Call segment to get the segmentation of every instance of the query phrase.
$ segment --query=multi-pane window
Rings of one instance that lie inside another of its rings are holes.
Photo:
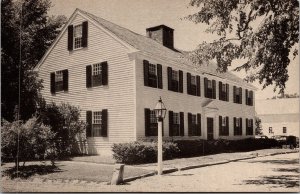
[[[82,26],[81,24],[74,27],[74,49],[79,48],[83,47],[82,46]]]
[[[246,117],[246,135],[253,135],[253,119],[247,119]]]
[[[234,135],[242,135],[242,118],[238,118],[234,117]]]
[[[204,78],[204,83],[205,89],[204,87],[205,91],[204,89],[205,97],[207,98],[216,99],[216,81],[214,80],[209,80],[206,78]]]
[[[149,86],[154,87],[156,88],[157,86],[157,74],[156,65],[152,64],[149,64],[149,71],[148,84]]]
[[[283,127],[283,133],[287,133],[287,127]]]
[[[246,92],[246,100],[245,98],[246,102],[246,105],[253,106],[253,91],[248,91],[247,88],[245,94]]]
[[[63,91],[63,71],[58,71],[56,72],[55,73],[55,90],[56,92],[61,91]]]
[[[196,76],[191,76],[191,85],[197,86],[196,85]]]
[[[96,137],[101,136],[102,120],[102,116],[101,111],[97,111],[99,112],[93,112],[93,118],[92,125],[93,123],[92,132],[92,137]]]
[[[234,102],[235,103],[242,104],[242,89],[240,86],[238,89],[235,85],[233,88],[233,94],[234,100],[233,98]]]
[[[93,86],[97,86],[101,85],[102,79],[102,67],[101,63],[96,63],[98,64],[93,64],[92,67],[92,73],[93,79],[92,77],[93,82]]]
[[[154,110],[150,110],[150,122],[149,131],[150,129],[149,134],[151,136],[157,136],[158,132],[158,126],[157,119],[155,113],[155,111]]]
[[[229,101],[229,85],[224,83],[224,85],[220,80],[219,85],[219,100],[225,101]]]
[[[172,70],[172,80],[178,81],[179,79],[178,75],[178,71]]]
[[[196,75],[191,75],[188,71],[187,73],[187,94],[196,96],[200,96],[201,91],[200,90],[200,76]]]
[[[269,127],[269,134],[272,134],[273,132],[273,131],[272,127]]]
[[[168,90],[172,91],[177,92],[183,93],[183,72],[180,70],[174,70],[170,67],[167,68],[168,80]]]
[[[188,135],[191,136],[201,136],[201,116],[200,114],[196,114],[188,113]]]
[[[147,86],[155,88],[159,88],[161,89],[163,88],[162,77],[162,65],[158,64],[152,64],[148,62],[150,61],[144,60],[143,59],[144,71],[144,85]]]
[[[173,113],[173,136],[179,136],[180,134],[180,114],[178,113]]]
[[[222,136],[228,136],[229,134],[229,126],[228,119],[230,118],[226,117],[219,116],[219,135]]]
[[[156,65],[152,64],[149,64],[149,74],[152,75],[156,76]]]

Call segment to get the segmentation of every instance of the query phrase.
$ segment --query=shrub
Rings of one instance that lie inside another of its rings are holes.
[[[80,116],[80,109],[67,103],[63,103],[59,105],[54,104],[56,103],[46,104],[42,101],[41,106],[39,112],[41,121],[46,125],[51,126],[51,130],[55,133],[54,141],[57,152],[58,157],[62,158],[63,157],[69,156],[76,152],[78,148],[78,139],[85,140],[86,138],[84,131],[85,131],[85,123],[79,120]]]
[[[152,163],[157,161],[157,142],[145,142],[137,141],[135,142],[125,143],[121,143],[115,144],[112,146],[113,156],[116,161],[121,163],[130,164]],[[177,145],[171,142],[164,142],[163,145],[163,158],[164,160],[168,159],[172,159],[176,156],[179,151]]]
[[[1,138],[1,147],[2,157],[3,161],[12,160],[12,158],[15,162],[16,166],[19,166],[19,162],[24,162],[23,166],[27,160],[38,159],[43,159],[48,156],[52,156],[55,151],[53,148],[53,139],[55,135],[51,130],[49,126],[45,126],[34,117],[34,118],[29,119],[25,124],[20,121],[16,121],[11,123],[7,121],[2,121]],[[18,156],[18,162],[17,159],[17,154]]]

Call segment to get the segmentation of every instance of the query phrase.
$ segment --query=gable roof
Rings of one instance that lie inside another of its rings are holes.
[[[194,67],[194,64],[188,60],[187,56],[189,52],[177,50],[173,50],[166,47],[154,40],[145,36],[136,33],[130,30],[113,23],[77,8],[71,17],[66,25],[67,25],[74,16],[76,12],[78,12],[86,16],[90,19],[98,24],[105,29],[110,32],[123,41],[134,48],[145,54],[169,60],[174,61],[179,64]],[[197,72],[210,75],[215,76],[238,83],[240,85],[247,86],[256,89],[255,87],[247,83],[237,76],[229,72],[221,73],[216,71],[217,65],[211,63],[207,65],[202,65],[201,67],[196,69]],[[57,42],[59,38],[58,37],[45,55],[50,52],[53,47],[53,45]],[[67,30],[65,25],[61,33],[66,30]],[[45,60],[45,56],[44,56],[41,61]],[[42,64],[38,63],[37,67]]]
[[[258,115],[267,115],[269,114],[273,115],[288,114],[299,114],[299,98],[283,98],[281,99],[274,99],[260,100],[256,100],[255,104],[255,108]]]

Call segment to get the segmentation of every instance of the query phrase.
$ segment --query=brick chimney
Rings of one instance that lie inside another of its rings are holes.
[[[148,37],[160,43],[166,47],[171,48],[169,49],[174,49],[174,37],[173,35],[174,29],[171,28],[167,26],[163,25],[153,27],[149,28],[146,29],[147,38]]]

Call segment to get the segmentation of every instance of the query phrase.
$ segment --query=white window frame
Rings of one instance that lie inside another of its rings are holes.
[[[157,120],[156,115],[154,110],[150,110],[150,122],[151,124],[156,123],[157,123]]]
[[[95,63],[97,64],[93,64],[92,67],[92,75],[101,75],[102,71],[102,67],[101,63]]]
[[[149,74],[152,75],[156,76],[157,74],[157,69],[156,71],[157,67],[155,64],[153,64],[149,63]]]
[[[236,124],[235,122],[236,127],[240,127],[240,118],[236,118]]]
[[[226,126],[227,125],[226,121],[226,117],[222,117],[222,126]]]
[[[94,112],[93,113],[93,118],[92,116],[93,119],[92,124],[100,124],[101,126],[102,122],[102,112],[100,111],[96,111]]]
[[[63,81],[63,71],[56,71],[55,74],[55,82],[58,82]]]
[[[175,70],[172,70],[172,80],[180,81],[179,80],[179,72]]]
[[[83,28],[82,24],[81,24],[74,26],[73,39],[74,50],[82,48],[82,35],[83,37],[82,30]]]
[[[178,124],[179,126],[180,122],[180,114],[178,113],[173,113],[173,124]]]
[[[213,88],[212,85],[212,80],[207,80],[207,87],[208,89],[212,89]]]
[[[193,76],[192,74],[191,79],[191,85],[195,85],[196,87],[196,76]]]

